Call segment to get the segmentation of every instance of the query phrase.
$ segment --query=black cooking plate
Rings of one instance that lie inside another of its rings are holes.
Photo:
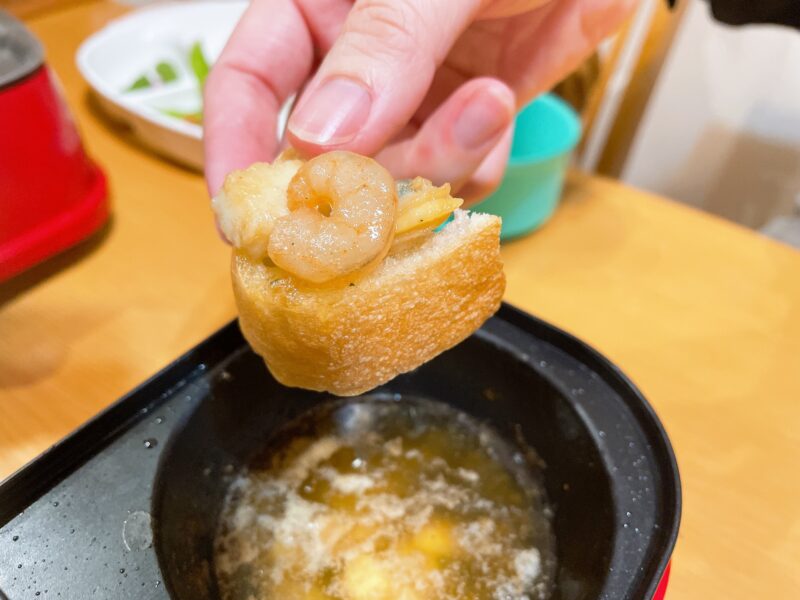
[[[281,387],[246,345],[235,323],[231,323],[3,483],[0,493],[0,597],[17,598],[112,598],[210,600],[218,597],[211,559],[213,533],[228,481],[279,426],[331,396]],[[396,379],[375,392],[392,397],[413,396],[443,401],[488,422],[511,440],[531,445],[545,463],[544,482],[553,508],[558,561],[555,600],[652,598],[667,564],[677,535],[680,507],[679,479],[674,456],[663,429],[641,394],[612,364],[580,341],[506,304],[494,318],[468,340],[415,371]]]

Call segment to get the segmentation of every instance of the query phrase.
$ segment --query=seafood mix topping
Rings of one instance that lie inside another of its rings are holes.
[[[212,201],[221,231],[237,249],[258,260],[266,260],[295,276],[316,284],[331,282],[341,277],[365,272],[380,263],[392,248],[426,236],[442,223],[463,201],[451,196],[449,184],[439,187],[420,177],[396,183],[388,171],[373,159],[345,151],[333,151],[303,162],[293,151],[286,151],[272,164],[258,163],[228,176],[222,190]]]

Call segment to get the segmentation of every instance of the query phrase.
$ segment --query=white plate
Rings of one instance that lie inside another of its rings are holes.
[[[199,41],[209,64],[217,58],[248,3],[240,0],[170,3],[142,9],[113,21],[84,41],[77,53],[76,59],[79,70],[96,93],[103,107],[109,115],[128,124],[137,138],[153,150],[194,168],[202,170],[202,126],[164,113],[165,109],[190,111],[202,108],[202,100],[196,80],[187,63],[188,51],[195,42]],[[177,68],[178,80],[160,86],[128,92],[123,91],[143,73],[151,72],[157,63],[166,59]]]

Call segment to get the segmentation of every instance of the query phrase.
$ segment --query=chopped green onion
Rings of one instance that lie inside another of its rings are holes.
[[[203,118],[203,114],[202,110],[192,111],[186,111],[174,109],[161,109],[161,113],[195,124],[202,125]]]
[[[157,73],[161,79],[164,83],[168,83],[174,81],[179,77],[173,65],[165,61],[161,61],[156,65],[155,69]]]
[[[152,87],[152,83],[150,81],[145,75],[142,75],[134,81],[125,91],[128,92],[136,90],[145,89]]]
[[[200,42],[195,42],[190,49],[189,58],[189,63],[201,89],[203,88],[210,69],[208,62],[204,56]]]

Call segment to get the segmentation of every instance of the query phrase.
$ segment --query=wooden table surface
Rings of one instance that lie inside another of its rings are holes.
[[[781,599],[798,598],[800,582],[800,253],[733,225],[608,180],[572,174],[561,209],[543,231],[504,247],[509,301],[585,339],[618,364],[639,385],[662,418],[679,458],[684,493],[683,519],[668,598]],[[28,24],[45,44],[49,62],[60,79],[90,153],[105,167],[110,180],[114,217],[108,229],[94,240],[0,287],[0,477],[6,476],[235,315],[228,279],[228,249],[217,239],[201,177],[146,153],[96,115],[72,58],[81,40],[123,9],[107,3],[87,3],[36,16]]]

